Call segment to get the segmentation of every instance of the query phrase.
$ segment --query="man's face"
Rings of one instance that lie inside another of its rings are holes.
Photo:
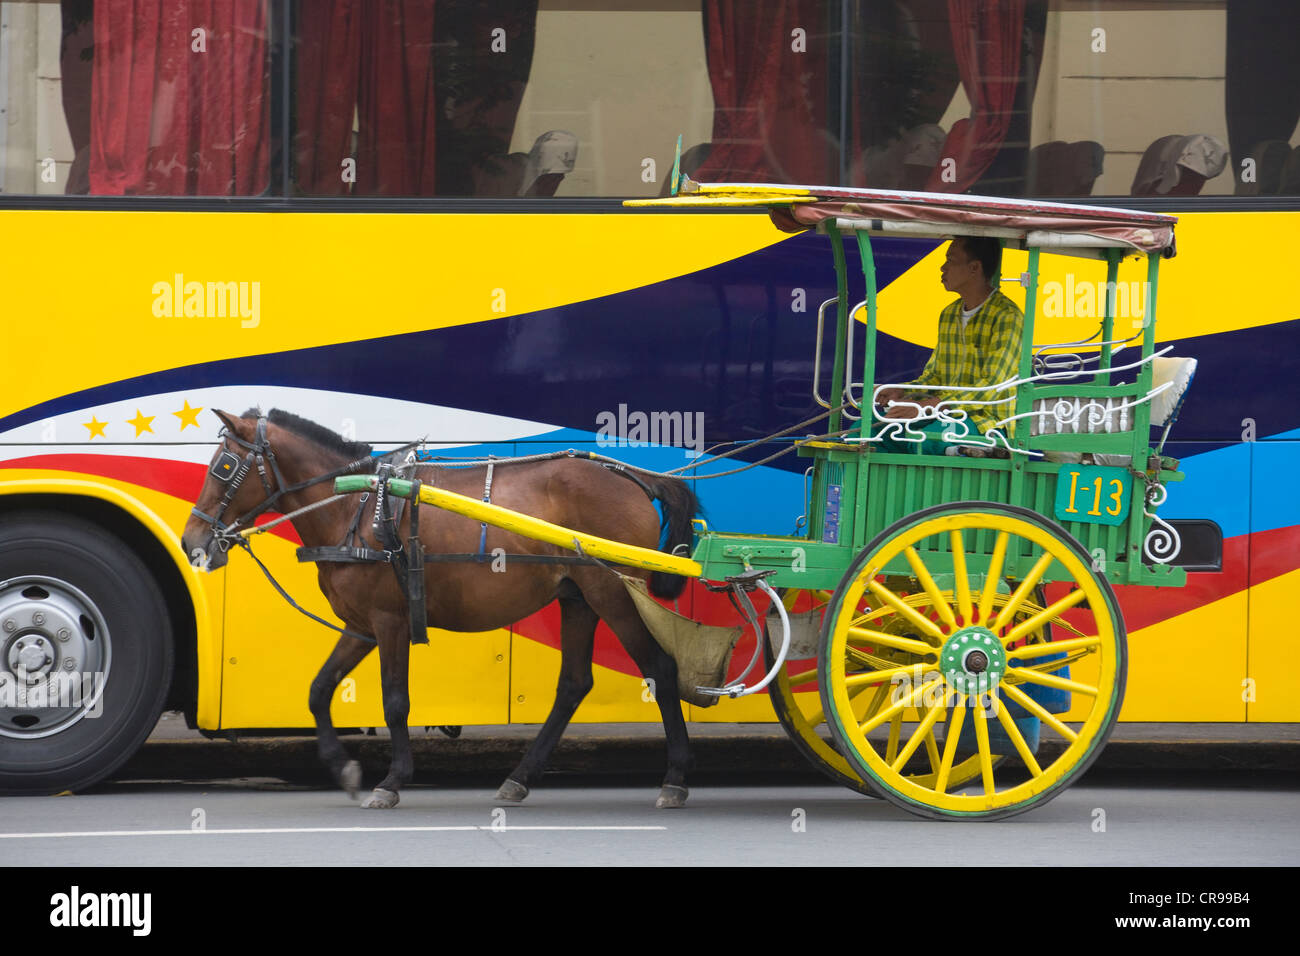
[[[970,257],[962,244],[954,241],[949,244],[941,270],[941,280],[944,289],[951,292],[959,292],[971,282],[982,278],[982,269],[977,260]]]

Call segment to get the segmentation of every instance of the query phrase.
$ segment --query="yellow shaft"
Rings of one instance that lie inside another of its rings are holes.
[[[693,560],[619,542],[567,528],[495,505],[442,489],[425,485],[420,488],[420,501],[527,537],[577,551],[575,540],[585,554],[624,565],[698,578],[703,574],[702,566]],[[389,486],[391,492],[401,498],[409,495],[412,483],[399,479],[391,479]]]

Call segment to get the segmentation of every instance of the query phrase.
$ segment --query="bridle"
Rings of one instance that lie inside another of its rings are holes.
[[[268,419],[262,415],[257,422],[254,442],[248,442],[224,426],[219,433],[218,438],[233,441],[247,451],[242,459],[235,453],[224,449],[211,466],[209,474],[225,485],[225,491],[213,515],[203,512],[196,506],[192,508],[192,514],[208,523],[217,546],[223,552],[228,551],[232,544],[245,544],[240,529],[274,507],[286,495],[372,465],[376,459],[368,455],[330,472],[292,485],[287,485],[267,436]],[[254,466],[268,496],[258,505],[228,523],[223,520],[240,487]]]

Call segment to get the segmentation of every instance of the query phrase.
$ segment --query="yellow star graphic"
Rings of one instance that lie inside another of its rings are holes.
[[[180,430],[192,426],[198,428],[197,416],[204,408],[191,408],[186,398],[182,410],[172,413],[180,419]]]
[[[136,433],[135,437],[139,437],[146,432],[152,433],[153,431],[151,424],[155,416],[143,416],[137,407],[135,418],[125,422],[136,428]]]
[[[87,423],[82,423],[84,427],[88,427],[90,434],[88,440],[93,440],[94,437],[106,437],[105,430],[108,423],[98,421],[96,417],[92,415],[92,420]]]

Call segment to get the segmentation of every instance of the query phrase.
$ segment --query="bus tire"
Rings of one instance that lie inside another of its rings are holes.
[[[112,775],[137,751],[157,722],[170,685],[174,655],[172,628],[160,586],[137,554],[97,524],[53,512],[21,511],[0,517],[0,682],[0,794],[43,794],[84,790]]]

